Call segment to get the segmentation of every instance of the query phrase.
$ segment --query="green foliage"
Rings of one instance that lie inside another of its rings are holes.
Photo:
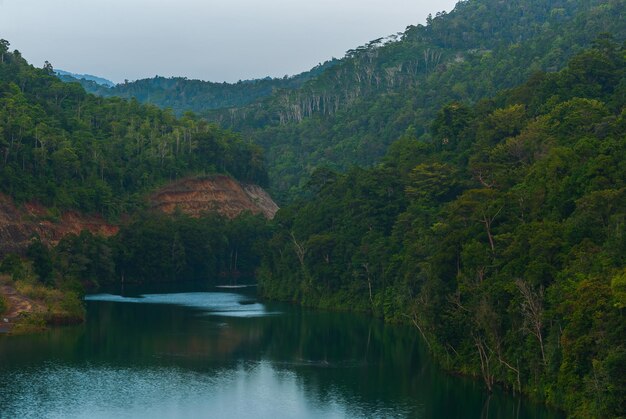
[[[123,226],[118,235],[107,239],[84,232],[79,235],[67,235],[51,252],[58,286],[68,291],[81,292],[84,285],[90,288],[121,281],[128,283],[136,282],[143,283],[189,281],[218,282],[221,276],[233,280],[240,276],[251,276],[260,263],[262,244],[270,235],[269,225],[263,217],[244,214],[233,220],[228,220],[218,215],[208,214],[200,218],[192,218],[181,214],[169,215],[159,213],[143,212],[135,215],[132,221]]]
[[[403,33],[376,40],[347,52],[345,57],[296,89],[278,89],[270,96],[244,106],[212,110],[202,114],[211,120],[246,133],[266,151],[273,195],[282,200],[290,200],[300,196],[307,179],[316,168],[323,166],[338,170],[347,170],[352,165],[369,166],[378,162],[392,142],[405,133],[415,138],[429,132],[429,125],[439,108],[445,115],[455,106],[461,106],[460,113],[470,108],[460,103],[475,102],[521,83],[532,75],[542,71],[553,72],[563,67],[569,58],[592,44],[600,32],[609,32],[620,41],[626,39],[622,10],[626,8],[624,0],[605,1],[531,0],[506,1],[492,0],[460,1],[452,12],[438,14],[425,25],[409,26]],[[616,50],[604,37],[597,40],[598,49],[577,56],[551,93],[556,96],[553,100],[532,94],[539,101],[526,104],[532,113],[540,103],[550,107],[567,99],[579,97],[595,99],[617,86],[611,54]],[[502,108],[492,115],[490,123],[483,128],[489,136],[511,135],[523,119],[525,111],[520,108]],[[433,125],[431,134],[452,151],[462,127],[455,124]]]
[[[8,308],[8,303],[3,295],[0,294],[0,315],[7,311],[9,307]]]
[[[54,280],[53,275],[53,263],[52,256],[47,246],[42,243],[40,239],[36,236],[32,241],[27,250],[27,256],[32,261],[35,274],[37,275],[37,279],[44,285],[52,285]]]
[[[76,83],[64,83],[50,74],[50,68],[38,69],[31,66],[17,53],[3,52],[0,68],[0,190],[19,201],[36,200],[49,207],[96,212],[115,217],[142,206],[141,196],[166,182],[187,176],[217,173],[227,173],[241,180],[263,184],[268,183],[260,148],[231,133],[188,114],[177,120],[170,111],[117,98],[103,99],[88,94]]]
[[[181,216],[172,218],[164,216],[152,215],[132,224],[121,231],[117,239],[119,253],[117,267],[121,275],[131,281],[188,281],[192,280],[215,281],[221,276],[236,277],[242,274],[251,275],[259,262],[257,243],[267,232],[266,222],[259,217],[243,216],[233,221],[228,221],[218,216],[207,216],[197,219]]]
[[[10,275],[11,279],[15,281],[19,280],[26,279],[28,275],[28,270],[23,261],[18,255],[14,254],[9,254],[4,258],[0,264],[0,272],[5,274]]]
[[[44,331],[46,328],[46,321],[44,313],[28,313],[23,316],[14,326],[11,331],[11,335],[23,335],[37,333]]]
[[[64,287],[74,291],[82,292],[82,284],[89,287],[96,286],[113,280],[115,273],[114,250],[108,239],[91,234],[87,231],[83,231],[78,235],[69,235],[63,238],[54,249],[54,264],[59,277],[63,279]]]
[[[258,282],[263,295],[308,305],[369,311],[388,320],[413,323],[444,367],[482,378],[488,390],[498,383],[548,401],[579,417],[617,417],[625,411],[624,295],[626,192],[625,48],[599,32],[611,31],[619,42],[626,38],[623,20],[624,0],[461,1],[453,12],[430,18],[427,26],[409,27],[397,40],[378,40],[349,52],[344,59],[297,86],[258,93],[263,99],[241,107],[206,112],[205,117],[245,132],[267,152],[273,186],[285,198],[299,198],[277,214],[272,235],[263,221],[252,217],[230,222],[214,217],[193,218],[141,214],[110,241],[87,235],[66,238],[52,252],[34,243],[30,253],[37,276],[70,290],[80,282],[202,280],[252,271],[263,254]],[[248,181],[266,179],[259,148],[188,114],[176,120],[171,112],[129,101],[89,97],[77,84],[62,84],[48,75],[51,69],[35,70],[0,42],[0,165],[0,189],[21,200],[35,198],[62,208],[74,207],[115,215],[138,206],[138,196],[162,182],[191,174],[225,171]],[[163,92],[195,85],[181,80],[153,79],[145,91],[163,83]],[[367,170],[352,166],[374,164],[387,151],[381,163]],[[234,99],[240,105],[256,94]]]
[[[47,322],[59,324],[68,323],[80,323],[85,317],[85,308],[83,302],[83,293],[70,291],[65,290],[57,301],[53,302],[56,304],[49,308]]]
[[[259,278],[260,290],[268,297],[297,301],[309,305],[366,310],[392,321],[404,320],[414,325],[442,364],[450,369],[481,377],[490,390],[497,382],[551,402],[578,417],[616,417],[624,412],[625,326],[623,319],[626,255],[626,171],[625,103],[621,87],[626,81],[625,51],[606,37],[601,37],[592,49],[577,54],[559,73],[535,74],[526,84],[471,106],[453,102],[436,113],[430,133],[417,140],[406,134],[391,148],[383,163],[369,170],[353,169],[342,175],[328,171],[315,172],[308,201],[297,202],[277,213],[275,234],[266,247]]]
[[[109,87],[88,79],[77,79],[69,75],[59,75],[60,79],[66,82],[79,82],[87,92],[106,97],[134,98],[142,103],[153,104],[162,108],[172,109],[179,116],[188,111],[201,112],[213,109],[239,107],[271,95],[276,89],[296,89],[312,78],[336,64],[336,60],[331,60],[315,67],[309,71],[291,77],[277,78],[269,78],[240,81],[235,84],[210,82],[177,77],[168,78],[156,76],[151,79],[145,79],[128,82]]]
[[[616,274],[611,281],[611,291],[613,296],[614,302],[615,307],[622,309],[626,308],[626,269],[620,273]]]

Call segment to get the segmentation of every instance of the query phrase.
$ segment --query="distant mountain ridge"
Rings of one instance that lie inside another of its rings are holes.
[[[202,113],[209,110],[244,106],[272,95],[276,90],[292,90],[300,88],[303,84],[335,65],[338,61],[333,59],[317,66],[308,71],[290,77],[253,79],[240,81],[236,83],[222,83],[191,79],[184,77],[164,77],[160,76],[117,84],[102,83],[103,79],[93,76],[85,77],[64,72],[60,76],[63,81],[70,82],[79,82],[87,92],[104,97],[136,98],[139,102],[153,104],[163,108],[171,108],[176,114],[181,115],[187,111]]]
[[[100,86],[112,87],[115,86],[115,83],[107,79],[101,77],[88,74],[79,74],[66,71],[65,70],[55,69],[55,73],[64,81],[76,81],[85,80],[93,82]]]

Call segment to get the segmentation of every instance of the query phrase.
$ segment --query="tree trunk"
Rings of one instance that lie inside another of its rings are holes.
[[[523,316],[525,321],[525,329],[536,337],[539,344],[543,363],[546,365],[547,363],[545,355],[542,331],[543,325],[543,289],[541,286],[538,292],[534,291],[529,284],[522,280],[516,280],[516,284],[523,298],[522,307],[521,307]]]

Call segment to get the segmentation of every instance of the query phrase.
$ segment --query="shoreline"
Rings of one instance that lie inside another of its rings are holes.
[[[38,288],[30,289],[31,294],[35,292],[41,294],[42,301],[19,290],[14,284],[0,281],[0,293],[9,307],[0,317],[0,335],[16,335],[43,332],[50,326],[77,324],[84,322],[84,307],[82,313],[58,307],[60,298],[73,298],[57,290],[48,289],[42,286]],[[58,301],[50,301],[50,296]]]
[[[402,326],[418,329],[409,321],[388,319],[383,316],[378,316],[373,311],[363,310],[358,308],[343,306],[325,306],[318,304],[305,303],[299,300],[275,298],[263,295],[262,291],[257,295],[260,300],[279,302],[314,310],[321,310],[338,313],[342,312],[360,314],[380,321],[388,325],[394,326]],[[515,397],[521,397],[531,402],[540,404],[562,415],[564,418],[569,417],[569,413],[565,410],[563,406],[548,402],[545,398],[525,389],[518,389],[517,391],[506,383],[501,381],[497,381],[493,383],[502,391]],[[494,392],[486,387],[482,378],[478,375],[462,371],[448,366],[443,363],[441,358],[427,346],[426,351],[432,362],[447,375],[466,378],[482,385],[486,394],[490,396]],[[423,345],[427,343],[422,334],[419,337]]]

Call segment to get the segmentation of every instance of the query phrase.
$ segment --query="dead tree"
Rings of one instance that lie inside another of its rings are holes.
[[[545,355],[542,330],[543,328],[543,305],[544,291],[542,286],[537,292],[527,283],[521,279],[516,279],[516,285],[522,297],[521,308],[524,320],[524,330],[535,336],[540,346],[541,354],[544,365],[546,365],[546,359]]]
[[[294,245],[294,250],[303,269],[305,266],[304,262],[304,258],[306,253],[306,249],[303,243],[298,242],[293,232],[289,233],[291,234],[292,241]]]
[[[480,361],[481,369],[481,374],[489,392],[491,393],[493,389],[495,379],[491,371],[490,360],[491,362],[491,352],[488,347],[486,343],[482,337],[473,336],[475,345],[477,349]]]

